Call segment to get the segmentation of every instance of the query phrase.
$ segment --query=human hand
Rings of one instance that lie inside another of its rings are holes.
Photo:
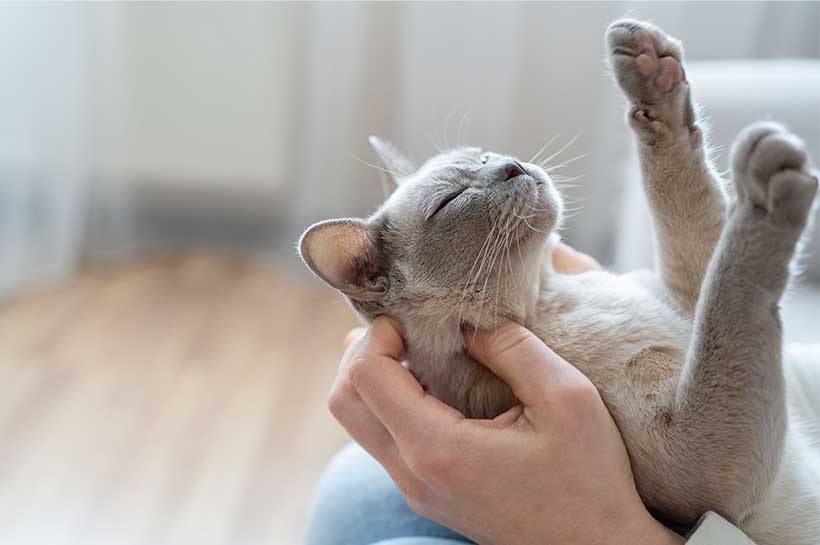
[[[601,267],[597,260],[588,255],[578,251],[566,244],[559,241],[554,248],[552,254],[552,263],[555,270],[562,273],[579,273],[594,269],[600,269]]]
[[[508,324],[490,332],[470,333],[467,342],[471,354],[509,384],[522,404],[492,420],[471,420],[427,394],[401,362],[405,349],[399,325],[388,317],[378,317],[366,333],[354,333],[341,364],[328,406],[350,435],[384,466],[418,514],[436,521],[484,545],[593,544],[667,545],[684,541],[657,522],[648,514],[636,491],[626,451],[618,430],[590,381],[520,325]]]

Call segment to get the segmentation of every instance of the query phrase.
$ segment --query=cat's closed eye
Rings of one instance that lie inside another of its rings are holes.
[[[444,197],[441,201],[427,218],[428,220],[433,217],[437,214],[458,197],[468,188],[463,187],[453,192]]]

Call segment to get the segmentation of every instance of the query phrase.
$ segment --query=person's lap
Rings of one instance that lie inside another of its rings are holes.
[[[446,528],[414,513],[405,502],[403,495],[380,464],[356,444],[350,444],[341,450],[329,464],[317,486],[308,516],[304,545],[462,545],[470,541]]]

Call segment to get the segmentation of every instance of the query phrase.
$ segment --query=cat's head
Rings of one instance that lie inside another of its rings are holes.
[[[560,223],[563,209],[561,197],[545,170],[538,165],[473,147],[454,149],[435,156],[418,168],[391,144],[371,136],[371,142],[396,183],[396,189],[374,214],[366,219],[335,219],[314,224],[304,233],[298,246],[302,257],[312,271],[348,297],[355,308],[367,318],[389,313],[403,321],[432,320],[435,324],[456,316],[463,323],[482,328],[520,313],[527,298],[532,298],[532,289],[548,239]]]

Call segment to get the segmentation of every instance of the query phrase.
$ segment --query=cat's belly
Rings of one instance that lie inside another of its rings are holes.
[[[558,354],[582,371],[597,387],[608,404],[616,404],[630,368],[641,372],[647,379],[641,382],[653,390],[655,386],[649,383],[649,377],[660,378],[652,365],[659,365],[665,375],[669,375],[670,357],[675,372],[682,364],[691,333],[691,320],[683,316],[673,304],[665,298],[658,279],[648,272],[616,275],[601,270],[558,279],[554,290],[543,293],[527,326]],[[660,352],[669,355],[663,362],[651,357],[647,351]]]
[[[783,461],[778,478],[773,484],[767,500],[745,519],[739,523],[739,527],[758,545],[820,545],[820,442],[820,431],[796,425],[790,421],[790,428],[787,433]]]

